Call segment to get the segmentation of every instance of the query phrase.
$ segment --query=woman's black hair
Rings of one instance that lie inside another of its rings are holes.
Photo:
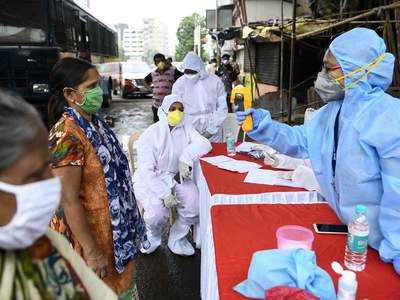
[[[61,117],[65,110],[68,104],[64,96],[64,88],[76,88],[86,80],[88,70],[95,68],[90,62],[75,58],[69,58],[64,58],[58,61],[53,68],[50,74],[50,90],[52,95],[48,106],[49,122],[49,128],[53,127]]]

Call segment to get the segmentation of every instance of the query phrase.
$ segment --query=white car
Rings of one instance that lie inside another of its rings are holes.
[[[140,97],[149,96],[152,92],[151,88],[145,84],[144,78],[151,72],[151,68],[144,62],[139,61],[137,62],[126,62],[122,63],[122,98],[125,98],[138,96]]]

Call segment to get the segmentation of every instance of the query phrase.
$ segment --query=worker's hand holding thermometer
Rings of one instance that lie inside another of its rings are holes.
[[[252,104],[251,99],[245,98],[243,94],[239,93],[238,92],[235,96],[235,101],[234,99],[235,106],[235,110],[238,111],[245,111],[252,108]],[[252,117],[251,115],[247,115],[241,125],[244,132],[248,132],[253,130],[253,122]]]
[[[243,111],[237,111],[236,114],[236,120],[240,126],[241,126],[246,119],[246,117],[251,116],[252,118],[252,129],[256,129],[264,118],[265,116],[264,110],[251,108],[250,109]]]
[[[238,112],[243,112],[247,110],[252,108],[252,96],[250,88],[239,85],[232,90],[231,95],[231,102],[235,107],[235,111]],[[244,132],[248,132],[253,130],[253,122],[252,117],[251,115],[247,115],[241,123],[241,126]]]

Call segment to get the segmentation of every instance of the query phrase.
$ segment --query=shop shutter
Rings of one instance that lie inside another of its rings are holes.
[[[258,81],[262,83],[273,85],[279,85],[280,63],[280,43],[257,43],[255,47],[255,54],[256,73]]]

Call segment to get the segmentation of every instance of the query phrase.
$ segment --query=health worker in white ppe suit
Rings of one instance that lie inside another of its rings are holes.
[[[177,80],[173,86],[172,93],[180,96],[183,101],[185,108],[185,121],[192,125],[198,132],[212,142],[223,142],[223,133],[222,131],[223,123],[227,116],[228,112],[226,101],[226,94],[224,84],[217,75],[210,75],[206,72],[204,64],[200,57],[193,52],[189,52],[185,57],[182,66],[185,74]]]
[[[387,53],[384,41],[372,30],[364,28],[357,28],[344,33],[333,40],[324,58],[324,66],[315,83],[315,87],[322,99],[326,101],[326,105],[317,111],[310,121],[302,126],[291,127],[272,120],[269,112],[264,110],[252,110],[242,113],[237,113],[237,118],[240,123],[247,114],[252,114],[255,128],[248,136],[269,145],[281,153],[300,158],[309,157],[321,189],[322,194],[344,223],[348,224],[355,213],[355,205],[364,204],[367,208],[367,215],[370,227],[369,245],[378,251],[382,260],[393,265],[396,271],[400,275],[400,111],[400,100],[385,93],[392,81],[395,60],[393,54]]]
[[[211,143],[190,126],[184,123],[185,107],[179,96],[169,95],[164,100],[158,111],[159,121],[148,128],[140,137],[137,143],[137,167],[134,177],[135,194],[144,209],[144,220],[146,224],[147,234],[150,246],[147,250],[144,246],[141,251],[148,254],[153,252],[161,245],[161,233],[168,220],[169,208],[177,207],[178,216],[170,230],[168,246],[171,251],[178,255],[189,256],[194,254],[194,249],[186,237],[191,225],[198,226],[199,200],[199,193],[197,187],[192,179],[193,170],[196,161],[211,150]]]

